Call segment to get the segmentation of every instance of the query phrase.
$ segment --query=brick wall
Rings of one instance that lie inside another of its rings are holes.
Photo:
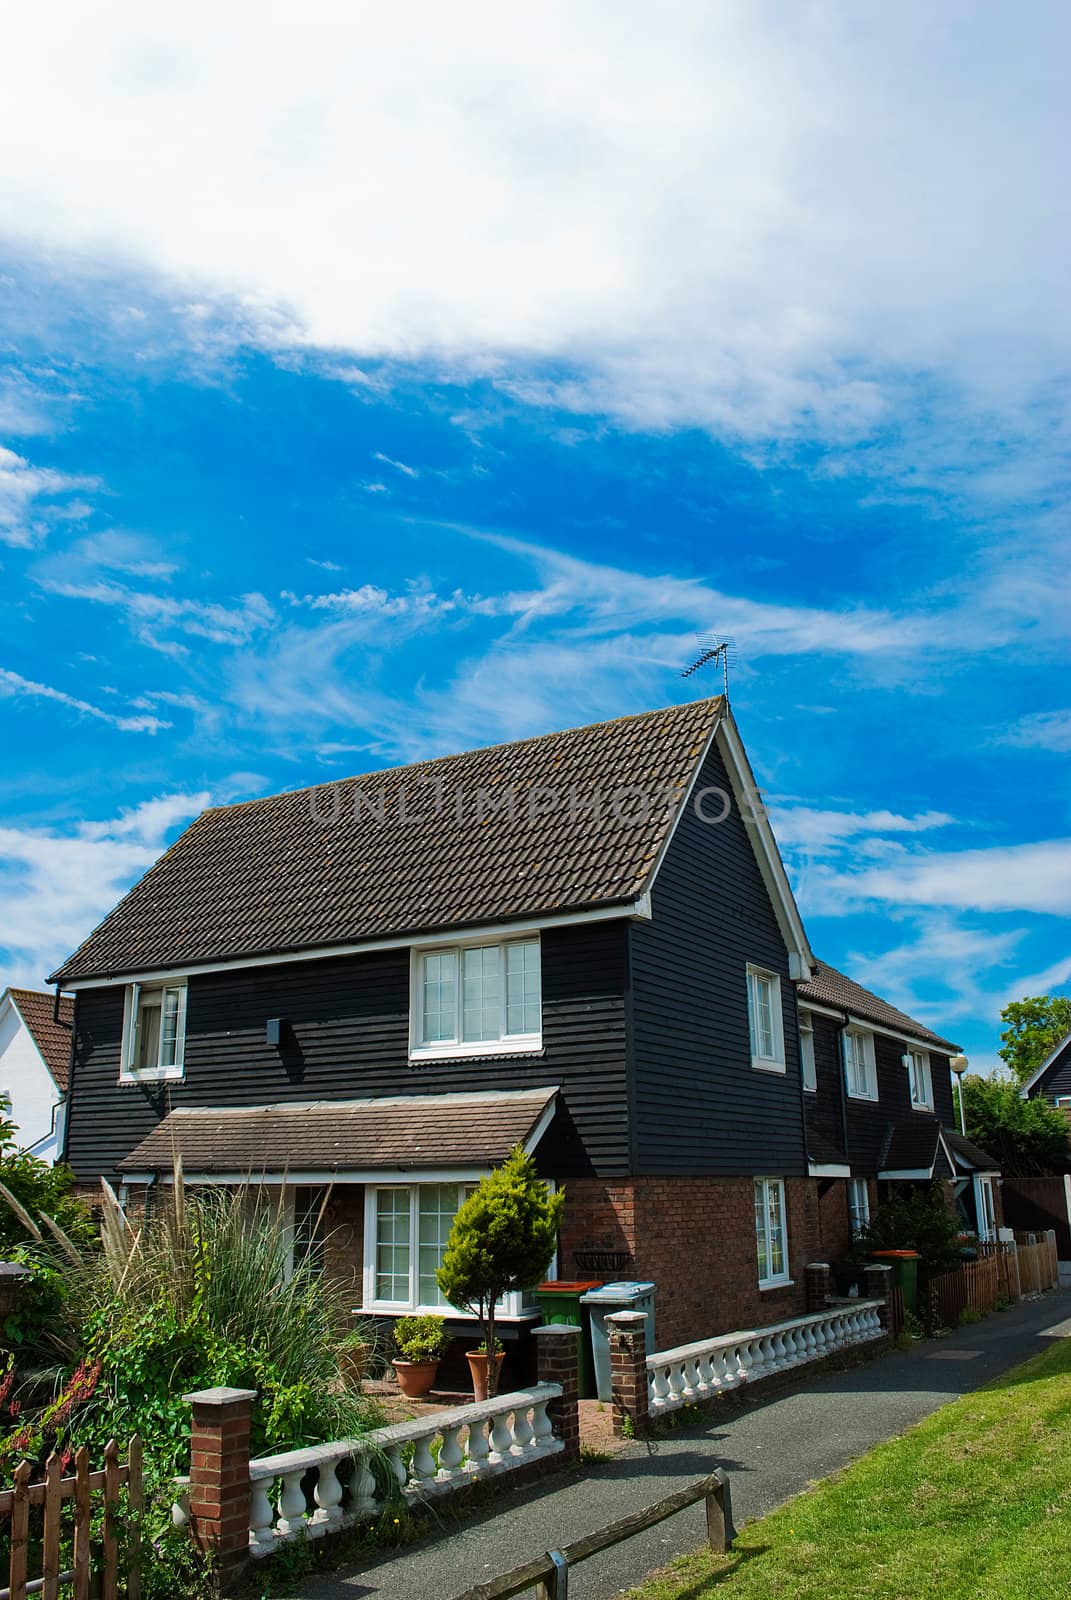
[[[804,1268],[820,1249],[820,1232],[816,1185],[810,1179],[785,1179],[791,1285],[766,1292],[758,1290],[753,1185],[751,1178],[681,1177],[643,1177],[612,1184],[587,1179],[568,1182],[558,1275],[571,1278],[577,1271],[573,1253],[578,1249],[621,1250],[631,1254],[633,1265],[619,1276],[656,1283],[656,1345],[661,1349],[746,1326],[773,1323],[805,1310]]]
[[[820,1223],[820,1247],[821,1259],[830,1263],[844,1259],[850,1251],[852,1241],[847,1196],[847,1182],[842,1179],[816,1180]]]

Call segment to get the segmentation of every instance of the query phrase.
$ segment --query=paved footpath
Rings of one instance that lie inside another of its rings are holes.
[[[876,1444],[907,1429],[941,1405],[979,1386],[1046,1347],[1053,1338],[1071,1336],[1071,1291],[1061,1290],[957,1331],[945,1340],[925,1342],[762,1403],[760,1398],[728,1420],[678,1430],[652,1442],[633,1444],[611,1460],[512,1494],[437,1537],[392,1554],[368,1559],[359,1569],[303,1579],[292,1600],[452,1600],[469,1587],[654,1502],[721,1465],[731,1474],[734,1515],[738,1525],[767,1513],[814,1480],[834,1472]],[[703,1512],[698,1505],[574,1569],[570,1574],[570,1600],[609,1600],[655,1568],[703,1542]]]

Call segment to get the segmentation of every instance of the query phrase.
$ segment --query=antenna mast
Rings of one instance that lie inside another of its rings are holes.
[[[734,641],[727,638],[720,639],[716,634],[707,634],[700,637],[701,652],[693,662],[681,672],[680,676],[686,679],[705,666],[712,663],[721,665],[724,697],[728,700],[728,673],[729,653]]]

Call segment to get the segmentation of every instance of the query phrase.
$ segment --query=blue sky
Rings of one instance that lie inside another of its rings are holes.
[[[53,35],[46,12],[19,20],[0,70],[0,707],[8,757],[0,776],[1,976],[38,983],[201,806],[660,704],[717,686],[678,675],[709,629],[735,639],[732,696],[817,952],[993,1062],[1001,1003],[1071,981],[1068,632],[1068,231],[1060,164],[1069,129],[1055,65],[1070,41],[1062,7],[906,6],[883,17],[846,6],[672,5],[657,31],[645,7],[539,6],[505,38],[490,6],[447,19],[414,1],[384,17],[311,4],[297,42],[282,13],[195,6],[151,18],[115,2]]]

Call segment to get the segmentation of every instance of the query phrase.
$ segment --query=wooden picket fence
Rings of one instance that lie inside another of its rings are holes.
[[[144,1507],[141,1440],[135,1435],[129,1443],[125,1462],[114,1439],[105,1448],[102,1469],[90,1470],[88,1451],[81,1447],[73,1458],[74,1474],[64,1477],[62,1459],[54,1453],[46,1463],[43,1481],[31,1482],[32,1466],[24,1460],[15,1471],[12,1488],[0,1492],[0,1538],[5,1534],[8,1547],[8,1584],[0,1590],[0,1600],[26,1600],[31,1594],[54,1600],[70,1594],[74,1600],[89,1600],[92,1585],[100,1600],[140,1600],[139,1526]],[[102,1501],[99,1537],[93,1537],[94,1495]],[[120,1540],[120,1524],[125,1512],[130,1521],[126,1539]],[[41,1575],[29,1576],[31,1557]]]
[[[1043,1233],[1016,1234],[1016,1250],[1022,1295],[1041,1293],[1048,1288],[1057,1287],[1059,1280],[1059,1267],[1056,1237],[1053,1229]]]

